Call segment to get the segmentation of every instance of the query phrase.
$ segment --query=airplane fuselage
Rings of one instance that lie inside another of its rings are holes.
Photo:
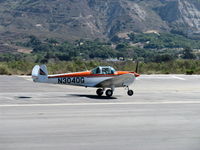
[[[49,75],[47,80],[46,81],[44,80],[45,83],[59,84],[64,85],[84,86],[87,87],[99,87],[95,85],[97,85],[103,81],[113,78],[114,78],[121,75],[129,73],[133,73],[134,72],[119,71],[121,72],[117,72],[114,74],[95,74],[95,75],[90,72],[83,72],[71,73],[63,74],[53,75]],[[117,85],[119,86],[114,86],[117,87],[121,87],[121,85]]]

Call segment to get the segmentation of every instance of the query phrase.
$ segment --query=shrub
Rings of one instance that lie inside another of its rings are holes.
[[[191,75],[195,73],[194,72],[193,70],[187,70],[186,73],[187,75]]]
[[[5,66],[0,66],[0,75],[9,75],[10,73],[7,67]]]

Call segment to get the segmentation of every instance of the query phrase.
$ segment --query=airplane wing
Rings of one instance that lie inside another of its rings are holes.
[[[135,79],[135,76],[132,74],[125,74],[123,75],[122,75],[108,79],[101,82],[96,85],[96,87],[112,87],[112,86],[116,87],[120,87],[127,86],[133,83]]]

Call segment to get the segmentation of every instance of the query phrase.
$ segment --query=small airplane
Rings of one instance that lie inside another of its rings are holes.
[[[119,87],[123,87],[127,89],[127,93],[130,97],[134,94],[133,90],[130,90],[129,87],[135,81],[136,77],[137,77],[141,76],[137,73],[138,67],[138,63],[137,63],[135,72],[123,71],[115,71],[115,69],[110,66],[99,66],[95,68],[90,71],[78,72],[60,74],[48,75],[48,73],[46,65],[35,65],[32,71],[32,78],[34,82],[47,83],[55,84],[70,85],[78,86],[91,87],[98,88],[96,92],[97,96],[102,96],[104,91],[107,97],[111,97],[112,96],[115,89]],[[105,91],[107,88],[106,93]]]

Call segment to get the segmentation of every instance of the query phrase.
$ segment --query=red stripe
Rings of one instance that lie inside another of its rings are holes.
[[[49,78],[54,78],[67,77],[106,77],[119,76],[116,74],[117,75],[113,74],[108,74],[110,75],[106,74],[105,75],[99,74],[100,75],[96,74],[93,74],[89,75],[63,75],[48,77]]]
[[[61,75],[50,76],[47,78],[53,78],[68,77],[109,77],[121,75],[125,74],[129,74],[129,73],[133,74],[137,77],[140,75],[134,72],[122,71],[116,71],[116,74],[93,74],[90,72],[85,72],[73,73]]]

